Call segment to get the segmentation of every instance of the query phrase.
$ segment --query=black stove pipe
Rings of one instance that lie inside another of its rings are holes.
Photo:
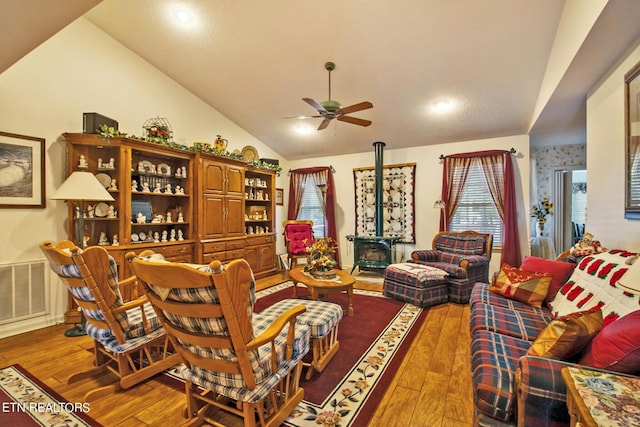
[[[378,141],[373,143],[375,150],[375,228],[376,236],[384,236],[383,217],[383,148],[386,144],[382,141]]]

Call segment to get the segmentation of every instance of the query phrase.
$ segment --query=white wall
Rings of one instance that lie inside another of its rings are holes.
[[[494,149],[508,150],[513,147],[517,152],[513,157],[516,183],[519,230],[521,241],[521,252],[523,256],[529,253],[529,183],[530,179],[529,138],[526,134],[517,136],[401,149],[393,149],[393,141],[384,141],[386,145],[383,154],[384,165],[408,163],[416,163],[415,207],[416,211],[416,245],[400,245],[402,255],[405,259],[410,257],[411,252],[416,248],[422,249],[431,248],[433,236],[438,232],[439,222],[439,210],[433,208],[433,203],[440,197],[443,167],[439,158],[441,154],[446,155],[455,153]],[[338,235],[343,267],[350,269],[353,263],[353,253],[351,244],[346,240],[346,236],[355,232],[355,203],[353,173],[353,168],[372,167],[375,163],[373,145],[370,153],[308,159],[288,162],[291,169],[315,166],[333,166],[336,170],[334,176],[336,187]],[[491,271],[499,269],[500,253],[493,253]]]
[[[254,145],[262,157],[276,158],[280,156],[179,85],[97,28],[82,17],[40,46],[0,75],[0,131],[46,138],[46,192],[50,196],[62,182],[65,174],[65,147],[60,138],[63,132],[82,132],[82,112],[98,112],[119,121],[120,130],[141,136],[143,122],[152,117],[167,117],[171,123],[176,142],[187,145],[195,141],[213,141],[218,133],[229,139],[229,149],[241,148],[246,145]],[[44,259],[38,247],[45,239],[56,241],[66,237],[64,225],[67,213],[63,202],[47,200],[47,209],[0,209],[0,222],[2,226],[2,244],[0,248],[0,263]],[[50,315],[39,320],[39,325],[43,326],[60,321],[65,308],[66,294],[55,278],[51,290],[53,302]],[[21,326],[15,324],[1,327],[0,336],[18,332]],[[285,177],[280,177],[277,185],[281,187]],[[30,330],[37,321],[30,321]]]
[[[635,48],[626,59],[617,66],[587,100],[587,179],[588,183],[586,229],[601,241],[602,245],[610,249],[617,248],[640,251],[640,221],[624,220],[625,190],[625,173],[624,74],[640,61],[640,46]]]

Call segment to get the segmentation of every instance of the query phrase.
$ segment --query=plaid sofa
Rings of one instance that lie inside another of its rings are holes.
[[[561,375],[562,368],[570,366],[581,366],[573,363],[531,356],[525,354],[539,333],[554,317],[549,307],[537,308],[509,299],[490,291],[488,283],[475,283],[470,296],[471,365],[474,402],[474,426],[570,426],[570,420],[566,403],[566,387]]]
[[[488,283],[489,266],[492,248],[492,236],[488,234],[482,234],[471,231],[457,232],[438,232],[433,240],[432,250],[415,250],[411,255],[413,262],[437,268],[448,273],[447,284],[448,300],[455,303],[466,304],[469,299],[474,283],[479,282]]]

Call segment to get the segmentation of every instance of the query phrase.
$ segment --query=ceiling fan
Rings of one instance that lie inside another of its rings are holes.
[[[325,68],[329,73],[329,99],[319,103],[310,98],[301,98],[307,103],[313,107],[318,113],[318,115],[312,116],[300,116],[295,118],[323,118],[317,130],[325,129],[333,119],[361,126],[369,126],[372,122],[368,120],[347,116],[351,113],[367,109],[373,108],[373,104],[367,101],[344,107],[337,101],[331,99],[331,71],[335,69],[335,64],[332,62],[325,62]]]

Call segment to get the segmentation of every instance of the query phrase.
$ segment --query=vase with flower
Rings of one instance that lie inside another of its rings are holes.
[[[308,261],[303,270],[308,273],[313,277],[317,279],[332,279],[336,277],[336,273],[333,268],[337,265],[337,261],[333,257],[336,251],[335,242],[330,238],[323,239],[316,239],[306,250],[308,254]]]
[[[537,235],[540,236],[543,234],[545,224],[546,224],[548,215],[553,215],[553,204],[548,196],[543,196],[540,202],[532,207],[531,216],[532,217],[536,218],[536,223]]]

